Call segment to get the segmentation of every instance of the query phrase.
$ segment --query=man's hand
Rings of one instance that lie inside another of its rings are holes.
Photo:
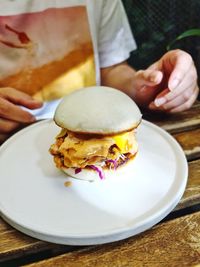
[[[165,54],[162,58],[147,69],[146,72],[151,71],[153,76],[155,78],[155,90],[161,93],[156,94],[155,99],[149,104],[149,108],[155,110],[163,110],[167,111],[171,113],[176,112],[180,112],[190,108],[198,96],[199,90],[197,83],[197,74],[195,66],[193,61],[190,55],[184,51],[178,50],[174,50]],[[148,91],[148,86],[143,89]],[[153,80],[154,78],[149,78]]]
[[[6,87],[7,88],[0,88],[0,135],[2,138],[10,133],[19,127],[24,124],[31,123],[35,121],[35,117],[28,112],[22,109],[20,106],[23,106],[27,108],[32,109],[40,108],[42,105],[42,103],[33,99],[32,98],[32,97],[26,94],[15,89]]]
[[[174,50],[167,53],[159,60],[149,67],[148,69],[136,71],[131,68],[126,62],[110,67],[101,70],[102,84],[105,85],[120,89],[133,98],[139,106],[147,107],[153,110],[160,110],[173,113],[174,112],[179,112],[190,108],[198,96],[199,89],[197,83],[197,73],[191,56],[186,52],[179,50]]]

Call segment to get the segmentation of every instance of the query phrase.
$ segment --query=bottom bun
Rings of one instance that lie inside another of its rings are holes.
[[[99,176],[98,172],[92,169],[86,168],[88,169],[82,169],[79,173],[75,173],[75,168],[62,168],[62,171],[68,175],[74,178],[78,179],[92,182],[94,181],[101,180],[100,176]],[[103,170],[102,168],[102,173],[104,174],[105,178],[107,178],[115,172],[115,170]]]
[[[117,174],[115,173],[119,170],[118,169],[121,169],[125,167],[131,162],[134,160],[137,154],[137,153],[134,155],[133,155],[130,157],[128,159],[125,163],[120,165],[117,169],[110,168],[98,168],[101,170],[101,174],[103,175],[99,175],[98,171],[91,168],[89,168],[81,169],[81,171],[77,173],[75,173],[76,168],[68,168],[62,167],[61,170],[68,175],[74,178],[91,182],[101,180],[105,178],[109,178]]]

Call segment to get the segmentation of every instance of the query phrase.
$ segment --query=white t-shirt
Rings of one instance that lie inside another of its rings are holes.
[[[131,51],[135,49],[136,45],[131,32],[123,6],[120,0],[50,0],[46,1],[36,0],[5,0],[0,2],[0,86],[9,86],[25,92],[36,98],[48,102],[60,98],[74,90],[79,88],[96,84],[100,85],[100,68],[114,65],[127,59]]]

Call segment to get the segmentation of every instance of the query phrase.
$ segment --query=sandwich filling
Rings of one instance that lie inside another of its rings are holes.
[[[91,134],[79,134],[62,129],[56,138],[56,142],[52,144],[49,150],[54,157],[55,163],[58,169],[69,168],[74,168],[76,173],[80,172],[84,168],[89,168],[94,170],[99,173],[100,178],[102,178],[99,171],[101,169],[115,169],[124,164],[130,159],[134,157],[138,150],[138,146],[137,142],[135,138],[135,134],[134,130],[124,133],[116,135],[103,136]]]

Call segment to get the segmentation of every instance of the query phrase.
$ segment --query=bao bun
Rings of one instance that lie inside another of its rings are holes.
[[[134,158],[137,152],[137,143],[134,138],[134,130],[140,123],[142,115],[138,107],[132,99],[127,95],[119,90],[108,87],[97,86],[80,89],[64,97],[55,111],[54,120],[57,125],[66,130],[63,136],[58,136],[55,143],[50,147],[50,152],[54,157],[57,167],[70,176],[75,178],[89,181],[93,181],[109,177],[116,174],[118,167],[126,166],[128,162]],[[91,147],[84,148],[82,154],[82,158],[74,156],[74,152],[80,152],[84,143],[88,142],[88,147],[92,143]],[[125,141],[120,141],[121,135],[126,134]],[[79,159],[83,159],[84,165],[77,164]],[[129,142],[121,148],[119,142]],[[109,151],[112,147],[118,145],[117,149]],[[82,141],[76,143],[73,138]],[[69,136],[67,139],[65,135]],[[62,149],[62,144],[64,144]]]
[[[142,115],[139,109],[132,99],[124,93],[116,89],[100,86],[95,86],[78,90],[64,97],[63,99],[57,108],[55,114],[54,119],[57,125],[61,127],[70,131],[79,133],[104,134],[114,134],[128,131],[137,127],[141,120]]]

